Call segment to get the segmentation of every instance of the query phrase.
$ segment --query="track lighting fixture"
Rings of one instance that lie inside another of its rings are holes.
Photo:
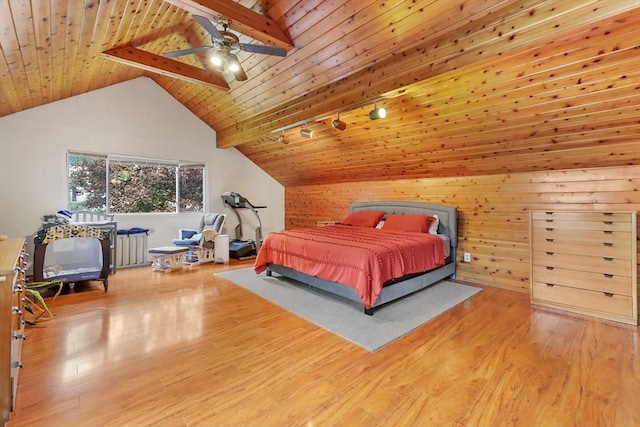
[[[386,118],[386,109],[383,107],[378,107],[376,103],[399,96],[405,92],[400,90],[397,95],[380,97],[347,106],[340,110],[336,110],[320,115],[305,118],[272,130],[271,131],[272,135],[283,131],[302,127],[299,134],[303,137],[308,138],[313,138],[313,131],[305,127],[310,123],[316,123],[320,122],[326,124],[330,116],[337,113],[337,118],[331,121],[332,127],[341,131],[346,130],[347,123],[340,119],[340,114],[348,111],[352,111],[356,109],[363,108],[374,103],[374,108],[369,113],[369,118],[372,120],[382,119]]]
[[[339,113],[337,118],[338,119],[336,119],[332,121],[332,125],[334,128],[339,130],[342,131],[346,129],[346,123],[340,120]]]
[[[378,108],[376,103],[373,110],[369,113],[369,117],[371,120],[375,120],[386,117],[386,109],[383,107]]]
[[[303,137],[308,138],[312,138],[313,136],[313,130],[307,128],[303,128],[302,130],[301,128],[300,135]]]

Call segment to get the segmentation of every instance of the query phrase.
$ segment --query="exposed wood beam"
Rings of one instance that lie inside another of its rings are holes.
[[[138,68],[152,72],[198,84],[203,84],[227,91],[229,90],[229,86],[223,77],[215,73],[157,55],[148,52],[131,46],[124,46],[110,49],[102,53],[105,58]]]
[[[269,18],[262,15],[231,0],[164,0],[166,1],[192,13],[192,14],[201,15],[215,21],[220,14],[229,20],[229,27],[234,30],[246,35],[267,45],[281,47],[288,50],[294,48],[293,43],[289,38],[278,26],[275,22]]]

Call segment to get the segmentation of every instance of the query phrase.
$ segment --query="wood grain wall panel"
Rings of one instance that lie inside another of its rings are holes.
[[[392,200],[419,201],[457,206],[459,214],[459,247],[456,255],[458,260],[457,274],[460,279],[479,282],[513,290],[529,291],[529,210],[640,210],[640,165],[619,167],[491,175],[448,178],[428,178],[387,181],[368,181],[327,185],[288,186],[285,193],[286,228],[315,226],[317,221],[339,221],[347,215],[350,203],[357,200]],[[472,263],[462,263],[463,252],[472,253]]]
[[[237,0],[228,4],[269,17],[295,44],[284,58],[239,51],[238,56],[249,77],[245,82],[230,81],[228,91],[153,73],[105,59],[101,53],[125,45],[156,55],[191,47],[212,45],[210,35],[173,1],[155,0],[2,0],[0,8],[0,117],[146,75],[215,131],[218,147],[234,147],[285,187],[324,184],[383,181],[525,173],[538,171],[622,167],[640,163],[640,72],[638,54],[640,35],[640,3],[629,0],[396,0],[385,3],[373,0],[289,0],[275,1]],[[560,203],[580,205],[591,198],[603,200],[608,197],[594,190],[593,194],[553,195]],[[205,55],[185,55],[176,59],[210,75]],[[367,116],[375,100],[389,111],[386,119],[371,121]],[[298,135],[303,123],[312,119],[313,140]],[[286,134],[289,144],[282,144],[271,130],[291,125]],[[338,113],[348,128],[341,133],[330,125]],[[241,43],[259,42],[240,33]]]

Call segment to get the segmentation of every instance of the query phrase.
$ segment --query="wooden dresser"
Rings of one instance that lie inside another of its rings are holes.
[[[636,212],[574,211],[531,211],[530,219],[531,271],[531,303],[598,317],[634,325],[638,325],[637,243]]]
[[[20,360],[21,356],[22,342],[24,338],[24,322],[22,316],[25,279],[25,241],[21,239],[0,240],[0,327],[1,331],[0,346],[0,420],[3,424],[7,421],[15,403],[19,370],[22,365]]]

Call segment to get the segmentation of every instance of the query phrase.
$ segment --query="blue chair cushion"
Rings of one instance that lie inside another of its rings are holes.
[[[199,244],[199,240],[201,239],[197,238],[199,239],[176,239],[172,240],[172,244],[176,246],[198,246]]]

